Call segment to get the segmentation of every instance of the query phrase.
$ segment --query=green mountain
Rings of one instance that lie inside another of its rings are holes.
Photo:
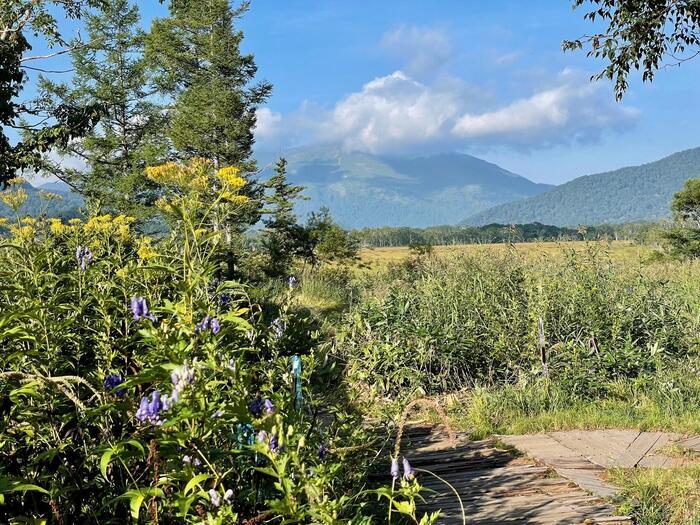
[[[285,151],[281,155],[288,159],[288,174],[291,181],[306,188],[304,194],[310,199],[297,204],[296,211],[301,218],[325,205],[341,225],[348,228],[376,227],[385,225],[419,227],[444,224],[455,224],[466,216],[489,208],[495,205],[538,194],[549,189],[549,185],[535,183],[489,162],[464,154],[450,153],[420,157],[389,157],[357,152],[346,152],[336,146],[312,146]],[[259,165],[264,166],[274,161],[274,155],[258,155]]]
[[[700,147],[677,153],[651,163],[580,177],[535,196],[496,206],[488,210],[469,216],[463,223],[471,225],[483,225],[491,223],[504,223],[508,224],[537,222],[559,226],[571,226],[579,224],[595,224],[658,220],[669,216],[669,206],[674,193],[679,191],[687,178],[700,177]]]
[[[28,194],[28,198],[20,210],[20,215],[26,215],[37,216],[44,213],[49,217],[57,217],[67,219],[75,217],[79,215],[79,210],[83,203],[83,198],[72,192],[68,186],[61,182],[49,182],[36,187],[28,183],[23,184],[24,189]],[[11,209],[0,201],[0,217],[12,217],[14,214]],[[54,194],[57,198],[47,198],[46,193]]]

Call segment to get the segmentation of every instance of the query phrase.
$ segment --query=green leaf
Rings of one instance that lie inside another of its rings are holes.
[[[110,448],[104,452],[100,460],[100,470],[102,475],[104,479],[108,481],[107,474],[107,468],[113,456],[117,451],[115,448]]]
[[[187,495],[197,486],[202,482],[210,477],[210,474],[202,473],[204,474],[199,474],[193,477],[186,485],[183,492]]]
[[[24,483],[20,483],[13,486],[8,490],[5,491],[8,492],[31,491],[40,492],[46,494],[50,494],[47,490],[43,488],[33,484]]]
[[[399,501],[393,500],[393,504],[395,508],[399,513],[411,516],[415,513],[415,505],[413,501]]]

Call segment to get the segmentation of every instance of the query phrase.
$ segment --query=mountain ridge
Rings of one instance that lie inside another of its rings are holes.
[[[465,154],[453,152],[420,156],[381,156],[360,152],[348,152],[335,145],[317,145],[284,151],[278,155],[287,158],[289,181],[306,187],[304,193],[310,200],[297,203],[295,210],[302,219],[309,213],[323,206],[328,207],[338,223],[347,228],[375,227],[384,225],[419,227],[458,223],[468,213],[484,210],[494,205],[533,195],[550,189],[551,185],[539,184],[482,159]],[[261,165],[265,165],[265,155],[260,155]],[[268,155],[268,166],[272,161],[272,156]]]
[[[542,193],[516,201],[499,205],[467,217],[461,224],[480,225],[492,223],[525,223],[538,222],[559,226],[574,226],[578,224],[595,224],[661,220],[670,216],[669,206],[674,193],[680,190],[687,178],[700,177],[700,147],[677,152],[652,162],[579,177]]]

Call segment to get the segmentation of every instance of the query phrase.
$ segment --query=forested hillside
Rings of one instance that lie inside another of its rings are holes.
[[[467,224],[480,225],[497,222],[506,224],[536,222],[561,226],[573,226],[579,224],[621,223],[632,221],[658,220],[669,216],[669,205],[674,193],[680,190],[687,179],[700,176],[700,147],[677,153],[651,163],[581,177],[536,196],[497,206],[469,217],[463,222]]]

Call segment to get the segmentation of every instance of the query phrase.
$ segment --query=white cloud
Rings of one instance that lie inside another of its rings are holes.
[[[282,131],[280,125],[282,121],[282,116],[280,113],[274,112],[267,108],[263,107],[258,109],[256,112],[256,126],[255,130],[256,136],[264,140],[266,139],[270,139],[278,135]]]
[[[452,131],[455,135],[468,139],[488,139],[499,143],[532,147],[543,146],[555,143],[596,140],[605,129],[623,129],[633,124],[639,113],[636,109],[624,107],[609,101],[605,93],[600,93],[600,85],[590,83],[580,75],[566,69],[558,77],[557,85],[540,91],[528,97],[517,100],[495,110],[478,113],[466,113],[457,120]]]
[[[380,46],[390,54],[400,58],[402,62],[401,67],[413,75],[421,75],[433,72],[445,65],[453,57],[453,46],[451,40],[444,32],[437,29],[412,26],[401,26],[384,34]]]
[[[374,153],[401,150],[407,147],[419,145],[424,146],[436,141],[442,141],[449,132],[453,120],[460,110],[461,103],[455,93],[433,89],[409,77],[400,70],[390,75],[378,78],[364,85],[361,90],[348,96],[336,104],[324,125],[324,135],[335,141],[341,142],[347,149],[368,151]]]
[[[549,147],[555,144],[568,144],[596,141],[607,131],[622,131],[633,126],[639,115],[638,110],[615,103],[604,86],[590,83],[587,77],[579,72],[564,70],[535,92],[516,99],[499,103],[492,90],[472,86],[458,79],[442,76],[432,83],[422,82],[402,71],[376,78],[340,100],[331,108],[321,108],[306,101],[297,112],[284,116],[264,108],[258,111],[257,136],[267,144],[281,147],[316,142],[338,142],[346,149],[376,153],[391,153],[441,151],[479,147],[507,147],[523,150]]]

